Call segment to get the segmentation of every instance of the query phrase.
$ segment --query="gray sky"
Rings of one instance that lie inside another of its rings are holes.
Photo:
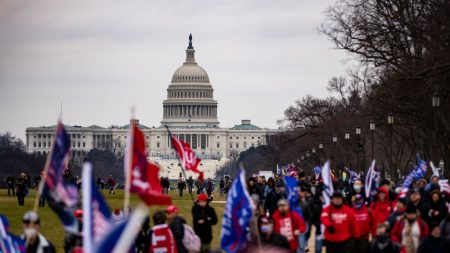
[[[276,128],[276,120],[283,118],[283,111],[297,99],[307,94],[323,97],[327,96],[326,85],[331,76],[343,75],[347,67],[342,63],[347,57],[343,52],[333,49],[334,45],[316,30],[323,21],[325,8],[334,2],[333,0],[251,1],[36,1],[0,1],[0,132],[10,131],[23,139],[26,127],[56,124],[60,109],[60,102],[63,102],[63,120],[65,124],[87,126],[93,124],[103,126],[128,124],[131,105],[136,107],[136,116],[142,124],[149,126],[159,126],[162,118],[162,102],[173,73],[184,62],[189,33],[193,33],[193,44],[196,51],[196,60],[208,73],[219,104],[219,118],[222,127],[232,126],[247,118],[258,126]]]

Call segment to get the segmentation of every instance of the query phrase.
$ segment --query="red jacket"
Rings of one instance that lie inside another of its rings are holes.
[[[405,226],[405,219],[399,219],[395,224],[391,232],[390,238],[393,243],[401,244],[402,240],[402,233]],[[419,226],[420,232],[420,236],[419,240],[421,241],[427,236],[428,236],[429,231],[428,230],[428,226],[419,216],[417,220]],[[403,247],[402,245],[402,249],[403,251]]]
[[[332,242],[342,242],[354,237],[359,234],[355,219],[354,213],[352,209],[346,205],[343,205],[338,209],[331,205],[323,208],[320,219],[323,225],[327,227],[332,226],[334,227],[335,231],[334,233],[330,233],[330,231],[326,228],[324,234],[325,240]]]
[[[381,187],[380,187],[379,191],[383,191],[384,192],[386,196],[384,200],[385,201],[380,201],[378,195],[377,196],[377,200],[371,203],[370,207],[371,223],[372,235],[376,235],[376,233],[377,227],[379,223],[384,223],[392,212],[392,209],[391,204],[389,200],[389,193],[385,188]]]
[[[298,230],[303,234],[306,230],[306,226],[302,217],[298,214],[294,212],[290,211],[284,216],[277,210],[272,216],[274,223],[274,231],[276,234],[280,234],[286,237],[289,242],[291,250],[294,251],[299,247],[298,243],[298,239],[296,235],[295,236],[293,231]]]
[[[353,209],[355,217],[355,222],[358,229],[355,234],[354,237],[358,239],[368,239],[370,232],[371,228],[370,227],[371,221],[368,209],[364,204],[361,208],[359,208],[353,207]]]
[[[161,224],[159,225],[155,225],[152,229],[151,239],[151,243],[149,251],[149,253],[158,252],[177,253],[177,248],[176,243],[174,239],[174,237],[168,225],[166,224]]]

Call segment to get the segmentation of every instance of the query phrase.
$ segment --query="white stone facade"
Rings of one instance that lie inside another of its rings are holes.
[[[147,153],[149,159],[158,163],[162,168],[161,175],[174,179],[179,177],[180,169],[175,152],[171,147],[169,136],[165,126],[169,127],[172,133],[177,135],[181,140],[188,142],[202,160],[200,170],[204,171],[206,177],[215,178],[215,173],[227,160],[231,153],[235,152],[239,153],[253,146],[266,145],[268,135],[274,134],[278,130],[265,129],[252,125],[250,120],[242,120],[242,123],[231,128],[220,128],[217,113],[218,102],[213,99],[213,90],[206,71],[195,62],[195,51],[192,46],[191,39],[186,54],[186,62],[174,72],[172,81],[167,90],[167,99],[163,101],[163,117],[160,127],[149,127],[142,125],[136,119],[136,123],[144,133],[146,139]],[[89,127],[73,126],[65,126],[67,131],[71,136],[73,155],[84,155],[92,149],[109,149],[115,152],[123,152],[126,145],[129,125],[105,128],[94,125]],[[49,152],[55,133],[55,126],[48,127],[31,127],[26,129],[26,143],[28,152]]]

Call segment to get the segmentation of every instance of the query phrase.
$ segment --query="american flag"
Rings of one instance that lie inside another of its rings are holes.
[[[450,186],[448,182],[448,179],[442,179],[444,180],[439,180],[440,190],[441,192],[448,196],[450,196]]]
[[[92,253],[95,246],[109,231],[112,226],[110,221],[111,213],[109,207],[96,186],[92,176],[92,165],[86,162],[83,166],[82,182],[83,192],[83,216],[84,221],[83,228],[83,247],[85,253]]]
[[[15,236],[11,235],[8,231],[8,222],[6,217],[2,215],[0,215],[0,252],[5,253],[17,253],[26,252],[25,243],[25,241]]]

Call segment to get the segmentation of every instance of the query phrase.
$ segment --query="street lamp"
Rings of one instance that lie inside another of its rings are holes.
[[[440,103],[440,97],[438,92],[437,91],[433,94],[432,99],[432,106],[434,110],[434,129],[435,137],[434,135],[435,143],[435,161],[438,161],[439,157],[438,130],[438,119],[437,121]]]
[[[312,153],[315,154],[316,152],[316,150],[314,146],[312,149]]]
[[[390,144],[390,166],[389,170],[392,177],[393,165],[393,131],[394,117],[392,113],[389,113],[388,116],[388,124],[390,127],[390,139],[391,137]]]
[[[346,165],[349,166],[348,161],[349,160],[348,157],[348,148],[349,144],[350,132],[346,131],[348,132],[345,132],[346,148]]]
[[[323,144],[321,142],[318,147],[320,151],[321,150],[323,149]]]
[[[375,127],[375,123],[372,119],[369,124],[369,128],[371,132],[371,157],[372,159],[371,158],[372,162],[374,158],[374,137]]]
[[[360,143],[361,130],[361,127],[359,126],[356,127],[357,143],[357,161],[356,168],[359,172],[360,160],[359,152],[360,153],[359,147]]]

